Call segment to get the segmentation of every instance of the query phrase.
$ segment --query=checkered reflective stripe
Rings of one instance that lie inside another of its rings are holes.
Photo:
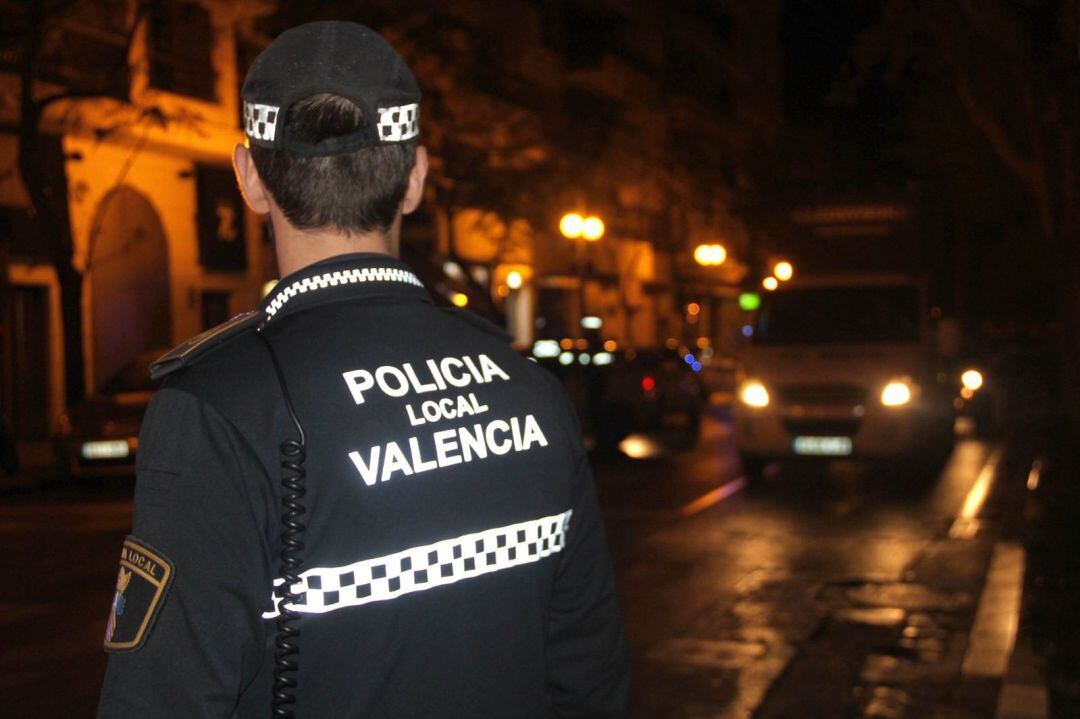
[[[245,129],[248,136],[254,139],[269,141],[274,141],[276,132],[276,125],[280,108],[275,106],[244,102]]]
[[[301,581],[292,588],[301,598],[300,603],[290,607],[305,613],[324,613],[373,602],[393,599],[404,594],[422,591],[525,564],[536,562],[563,549],[572,509],[563,513],[461,536],[340,567],[310,569],[301,574]],[[278,616],[275,598],[275,610],[263,614],[264,619]],[[274,584],[279,587],[284,580],[278,579]]]
[[[341,285],[372,282],[401,282],[423,288],[423,284],[416,275],[407,270],[399,268],[379,267],[337,271],[300,279],[285,287],[275,290],[275,294],[265,309],[266,315],[271,318],[292,298],[299,294]]]
[[[379,117],[378,128],[379,137],[381,141],[404,141],[417,136],[419,132],[418,113],[418,104],[414,103],[408,105],[378,108]]]

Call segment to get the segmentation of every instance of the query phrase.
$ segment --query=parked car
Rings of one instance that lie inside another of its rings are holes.
[[[54,450],[59,463],[72,477],[134,476],[135,458],[141,424],[156,384],[150,380],[149,365],[168,350],[161,349],[143,353],[125,367],[96,394],[76,406],[59,418],[54,439]]]
[[[572,350],[542,352],[535,359],[559,377],[577,409],[587,445],[602,452],[614,452],[627,437],[648,434],[657,443],[676,448],[691,447],[698,438],[701,416],[707,404],[707,393],[700,374],[676,352],[668,350],[632,350],[609,352],[592,347],[575,346]]]

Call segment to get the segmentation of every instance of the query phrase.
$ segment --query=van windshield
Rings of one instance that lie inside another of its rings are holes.
[[[764,297],[755,332],[755,342],[763,344],[903,343],[917,342],[919,338],[919,305],[917,288],[908,286],[877,286],[873,287],[842,287],[800,288],[775,292]]]

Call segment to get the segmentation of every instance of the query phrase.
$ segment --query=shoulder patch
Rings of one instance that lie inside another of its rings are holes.
[[[121,552],[119,571],[104,638],[105,652],[116,653],[134,651],[144,644],[160,609],[173,579],[174,567],[171,561],[162,553],[130,534],[124,541]]]
[[[452,307],[441,307],[442,310],[463,320],[469,323],[478,329],[494,336],[508,344],[513,341],[513,336],[503,328],[482,317],[471,310]]]
[[[215,347],[251,328],[258,326],[266,317],[260,309],[239,314],[239,315],[190,339],[176,347],[151,364],[150,373],[152,379],[156,380],[193,363],[198,357]]]

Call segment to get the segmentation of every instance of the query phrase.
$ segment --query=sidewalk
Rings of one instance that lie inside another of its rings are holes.
[[[1028,497],[1024,510],[1024,543],[1029,551],[1024,620],[1010,672],[1010,685],[1003,693],[997,719],[1027,719],[1038,715],[1026,712],[1041,704],[1048,708],[1045,715],[1056,719],[1080,717],[1080,617],[1076,610],[1080,587],[1080,479],[1077,469],[1080,459],[1069,464],[1067,453],[1077,451],[1060,442],[1056,446],[1044,447],[1047,458],[1033,463],[1027,482]]]
[[[1031,645],[1030,637],[1025,636],[1022,630],[1012,655],[999,698],[995,719],[1047,719],[1050,715],[1044,662]]]

